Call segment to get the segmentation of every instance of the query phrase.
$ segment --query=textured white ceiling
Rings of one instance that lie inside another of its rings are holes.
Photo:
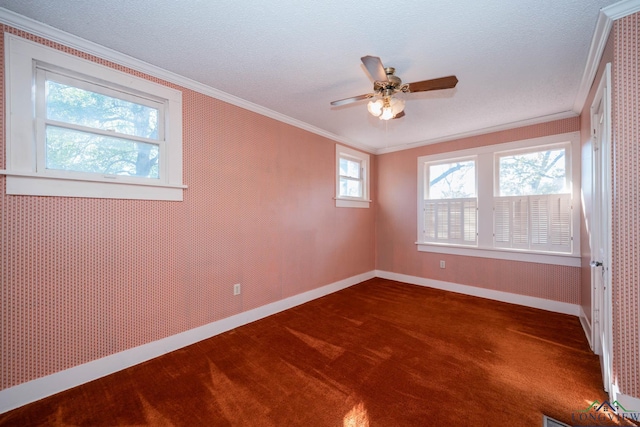
[[[499,127],[572,115],[600,9],[615,2],[611,0],[483,0],[468,1],[414,0],[394,2],[387,0],[326,0],[317,2],[248,0],[84,0],[0,0],[1,7],[183,76],[336,136],[340,140],[378,153]],[[330,101],[371,92],[372,84],[358,59],[365,55],[379,56],[406,83],[455,74],[460,81],[455,89],[402,95],[406,100],[405,118],[385,122],[368,115],[365,101],[339,107],[330,107]]]

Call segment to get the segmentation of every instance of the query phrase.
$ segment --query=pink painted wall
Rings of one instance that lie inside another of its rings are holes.
[[[640,203],[640,12],[615,21],[613,29],[614,47],[612,73],[613,88],[612,95],[613,110],[612,125],[613,142],[612,237],[612,263],[611,268],[613,308],[613,376],[623,393],[640,399],[640,217],[638,213]]]
[[[5,195],[5,177],[0,175],[0,278],[1,286],[0,390],[149,342],[154,341],[278,300],[375,269],[375,201],[371,209],[335,208],[335,142],[187,89],[183,91],[184,153],[184,181],[188,186],[182,202],[15,196]],[[1,29],[148,79],[157,80],[7,27]],[[232,296],[232,284],[242,283],[242,296]],[[0,143],[0,168],[4,168],[5,142]],[[376,158],[372,157],[373,191],[375,195]],[[0,119],[4,128],[4,111],[0,111]]]
[[[376,223],[377,269],[385,271],[455,283],[576,304],[580,302],[580,268],[452,255],[419,252],[415,244],[417,237],[417,158],[421,156],[564,133],[578,131],[580,123],[579,117],[567,119],[430,145],[409,150],[394,152],[378,156],[378,218]],[[446,260],[447,269],[439,269],[439,260]]]

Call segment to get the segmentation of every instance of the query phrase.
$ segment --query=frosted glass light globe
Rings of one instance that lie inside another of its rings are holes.
[[[379,117],[382,113],[383,106],[384,104],[382,100],[378,99],[374,101],[369,101],[368,105],[367,106],[369,113],[376,117]]]

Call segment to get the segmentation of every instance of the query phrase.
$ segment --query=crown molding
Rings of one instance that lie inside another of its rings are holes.
[[[591,87],[597,73],[598,67],[614,22],[617,20],[640,11],[640,0],[623,0],[603,8],[600,12],[596,23],[596,27],[593,35],[587,60],[577,95],[573,107],[573,111],[580,114],[583,109]]]
[[[119,52],[18,14],[0,7],[0,22],[12,27],[103,59],[203,94],[242,108],[307,131],[337,142],[374,154],[375,149],[355,142],[296,119],[219,90],[209,86]]]
[[[575,117],[579,115],[573,111],[568,111],[534,118],[475,130],[441,137],[392,147],[383,148],[376,151],[377,155],[406,150],[439,143],[465,138],[482,135],[517,128],[555,121]]]
[[[618,2],[604,8],[600,11],[612,20],[615,21],[640,11],[640,0],[623,0]]]
[[[355,142],[322,129],[214,88],[111,49],[15,13],[0,7],[0,22],[15,28],[87,53],[197,92],[287,124],[371,154],[382,154],[410,149],[432,144],[540,123],[577,116],[581,112],[596,74],[606,43],[614,21],[640,11],[640,0],[623,0],[602,9],[598,17],[587,60],[577,95],[571,111],[511,123],[402,145],[380,149]]]

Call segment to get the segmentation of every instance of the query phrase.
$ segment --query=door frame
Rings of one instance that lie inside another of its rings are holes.
[[[591,275],[592,295],[591,306],[592,340],[594,352],[600,356],[604,389],[609,393],[613,392],[612,369],[612,313],[611,266],[612,228],[611,224],[612,212],[611,183],[612,172],[611,153],[612,136],[611,129],[611,63],[606,65],[591,107],[592,155],[591,175],[592,179],[592,194],[591,259]]]

